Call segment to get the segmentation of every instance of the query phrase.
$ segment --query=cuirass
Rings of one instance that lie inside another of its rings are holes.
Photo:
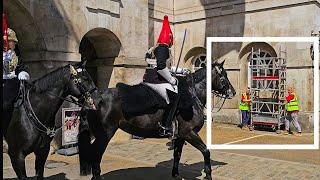
[[[15,70],[18,64],[18,58],[14,51],[10,50],[6,52],[3,52],[3,78],[6,79],[10,79],[16,77],[15,72]]]

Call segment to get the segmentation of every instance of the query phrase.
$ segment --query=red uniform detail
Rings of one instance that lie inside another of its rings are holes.
[[[168,45],[170,47],[173,43],[173,34],[171,30],[168,18],[168,16],[164,16],[163,24],[162,27],[157,43],[162,44]]]
[[[7,18],[5,13],[3,13],[2,20],[2,24],[3,40],[3,49],[5,52],[8,51],[8,31]]]

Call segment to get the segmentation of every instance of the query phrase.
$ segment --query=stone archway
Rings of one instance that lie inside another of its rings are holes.
[[[27,61],[36,61],[43,58],[40,53],[46,49],[46,45],[43,36],[34,20],[34,19],[23,3],[18,0],[8,0],[4,2],[4,11],[8,18],[8,26],[16,32],[19,42],[19,46],[23,59]]]
[[[122,46],[120,41],[116,35],[111,31],[107,29],[103,28],[96,28],[87,32],[83,37],[80,43],[79,51],[82,60],[87,59],[87,69],[93,79],[98,87],[99,88],[107,88],[109,84],[111,76],[113,70],[113,66],[116,59],[120,55],[122,50]]]
[[[276,57],[277,55],[276,51],[275,50],[270,44],[263,42],[254,42],[248,44],[242,48],[239,54],[240,67],[239,86],[241,91],[247,88],[249,84],[248,79],[249,78],[248,75],[249,67],[248,69],[249,58],[251,54],[252,49],[255,51],[259,49],[260,49],[262,57],[263,56]]]

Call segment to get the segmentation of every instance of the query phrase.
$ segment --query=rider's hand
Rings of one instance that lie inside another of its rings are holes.
[[[151,59],[152,58],[152,54],[150,53],[146,53],[145,55],[145,59]]]
[[[18,79],[22,81],[27,80],[31,79],[30,78],[30,75],[25,71],[21,71],[18,75]]]
[[[178,85],[178,79],[174,77],[172,77],[169,83],[172,85]]]

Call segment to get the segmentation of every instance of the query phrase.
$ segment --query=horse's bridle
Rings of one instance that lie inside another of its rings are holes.
[[[216,72],[217,70],[218,76],[218,77],[222,85],[222,91],[223,93],[220,92],[217,90],[212,90],[212,94],[213,92],[215,96],[220,97],[225,99],[227,98],[226,96],[228,95],[224,94],[222,94],[225,92],[226,92],[229,86],[228,82],[227,84],[227,79],[223,76],[221,71],[216,65],[215,67]]]
[[[226,77],[223,76],[221,70],[216,66],[214,66],[214,67],[218,74],[218,77],[222,85],[222,91],[223,93],[227,92],[229,85],[227,81]],[[213,113],[218,112],[222,109],[222,108],[227,98],[227,94],[222,94],[222,93],[218,91],[212,90],[212,92],[215,96],[220,97],[220,99],[217,104],[221,101],[222,98],[223,100],[218,110]]]
[[[44,133],[50,137],[54,137],[56,132],[63,127],[57,128],[56,130],[54,126],[53,128],[48,127],[41,122],[36,115],[33,109],[29,98],[30,88],[26,91],[24,83],[26,82],[22,81],[21,82],[21,87],[20,91],[22,91],[23,101],[22,103],[26,112],[27,117],[31,120],[35,126],[35,128],[39,131]],[[84,91],[79,99],[83,98],[88,105],[95,108],[94,102],[91,93],[97,90],[96,86],[93,88],[87,91],[83,90],[85,89],[83,83],[82,85],[81,79],[78,74],[78,72],[71,64],[70,67],[70,72],[69,82],[71,78],[76,85],[80,92]],[[59,98],[65,101],[79,105],[80,107],[84,107],[84,104],[80,104],[74,101],[70,101],[63,97],[46,92],[48,94]],[[33,84],[28,84],[32,86],[33,88]]]
[[[228,84],[226,79],[222,74],[221,70],[216,66],[215,65],[215,69],[217,72],[219,77],[218,77],[220,81],[221,83],[222,81],[222,85],[223,87],[222,89],[225,93],[227,88],[228,88]],[[212,92],[215,96],[220,97],[224,100],[223,101],[217,112],[219,112],[222,108],[224,104],[226,99],[227,99],[226,94],[222,94],[222,93],[218,91],[212,90]],[[200,100],[196,94],[195,92],[195,96],[193,98],[200,107],[204,109],[205,108],[206,110],[206,105],[202,104]],[[192,81],[192,85],[193,89],[195,86],[194,79],[195,78],[191,77]]]
[[[93,98],[92,98],[91,94],[97,90],[98,90],[96,86],[95,85],[92,89],[86,90],[86,89],[81,80],[81,79],[78,74],[83,71],[81,68],[80,68],[76,70],[71,64],[70,66],[71,70],[71,74],[70,79],[72,78],[73,81],[79,90],[82,95],[81,96],[79,99],[84,99],[84,103],[85,101],[89,107],[93,107],[91,108],[96,109]],[[75,104],[79,105],[80,107],[84,107],[84,104],[82,104],[82,105],[77,102],[73,100]]]

